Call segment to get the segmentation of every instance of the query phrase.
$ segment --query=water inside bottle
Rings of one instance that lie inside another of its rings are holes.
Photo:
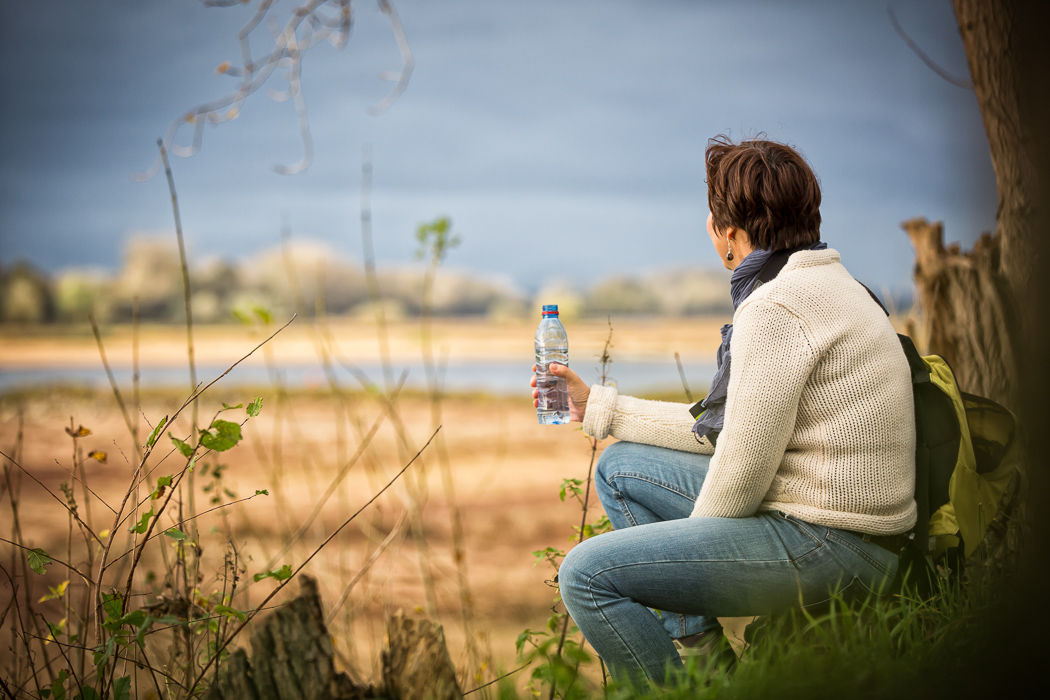
[[[563,424],[569,422],[569,405],[566,379],[548,373],[548,363],[537,363],[536,384],[539,393],[538,397],[537,416],[539,424]]]

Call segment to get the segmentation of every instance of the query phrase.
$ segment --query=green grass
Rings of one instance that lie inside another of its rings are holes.
[[[934,592],[923,597],[907,584],[899,594],[847,604],[835,598],[829,608],[815,615],[796,610],[762,618],[748,629],[749,647],[738,661],[726,644],[721,654],[693,663],[671,677],[668,686],[639,688],[612,683],[606,688],[580,680],[558,687],[554,697],[661,698],[739,700],[758,698],[889,698],[974,697],[991,688],[1005,689],[1025,680],[1026,670],[1037,674],[1039,667],[1014,654],[999,633],[989,632],[996,617],[996,597],[985,591],[964,588],[955,579],[939,581]],[[510,682],[502,684],[500,698],[517,697]]]

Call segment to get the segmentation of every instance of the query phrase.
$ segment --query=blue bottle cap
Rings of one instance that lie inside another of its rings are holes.
[[[558,306],[555,304],[546,304],[542,306],[542,315],[558,315]]]

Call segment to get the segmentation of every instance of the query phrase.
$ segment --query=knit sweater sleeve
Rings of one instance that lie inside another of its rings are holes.
[[[694,420],[689,412],[689,404],[649,400],[620,395],[615,387],[594,385],[591,389],[583,422],[583,432],[601,440],[611,435],[620,440],[669,448],[677,450],[711,455],[715,448],[705,439],[698,441],[692,431]]]
[[[763,300],[757,300],[741,306],[735,318],[731,349],[732,360],[724,423],[708,472],[692,512],[692,516],[731,517],[747,517],[756,513],[770,487],[783,459],[788,442],[794,430],[802,391],[816,362],[816,357],[802,321],[782,305]]]

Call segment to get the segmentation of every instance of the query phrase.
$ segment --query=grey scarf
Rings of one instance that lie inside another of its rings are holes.
[[[724,324],[721,329],[722,342],[717,351],[716,358],[717,367],[708,395],[689,410],[697,419],[692,430],[697,438],[707,437],[713,445],[723,427],[731,361],[730,346],[732,335],[732,324]],[[748,254],[732,274],[730,280],[730,291],[734,312],[759,284],[764,269],[774,255],[772,251],[759,249]],[[828,248],[826,243],[819,241],[814,245],[786,251],[786,255],[777,256],[778,268],[770,271],[773,277],[786,262],[788,257],[799,250],[819,250]]]

